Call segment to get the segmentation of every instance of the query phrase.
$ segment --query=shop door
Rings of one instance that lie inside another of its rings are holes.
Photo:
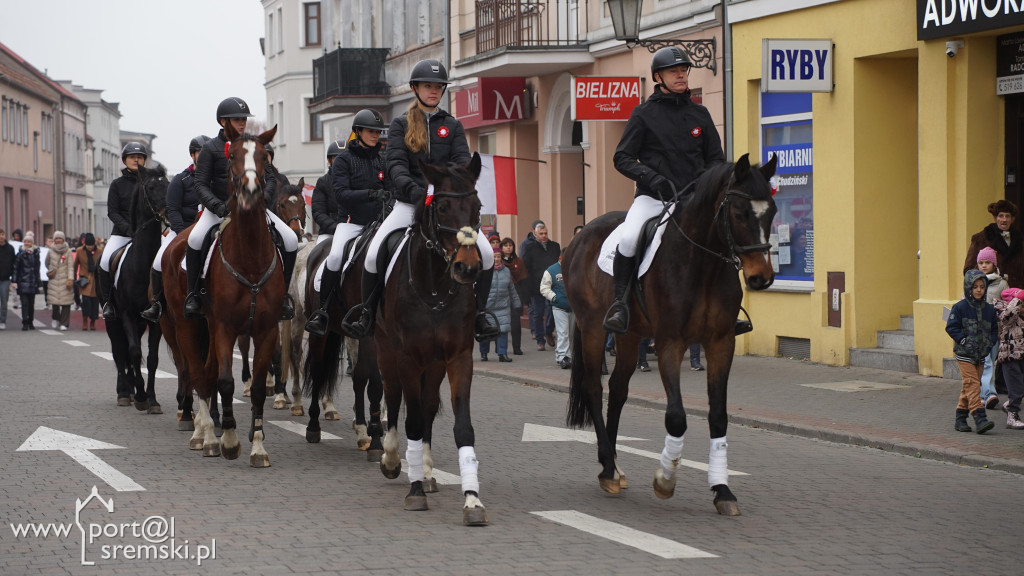
[[[1005,105],[1005,159],[1004,182],[1004,197],[1019,207],[1022,206],[1022,169],[1024,169],[1024,129],[1024,94],[1012,94],[1006,96]]]

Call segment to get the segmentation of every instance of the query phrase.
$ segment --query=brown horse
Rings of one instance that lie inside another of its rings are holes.
[[[416,209],[413,226],[387,280],[374,338],[378,353],[380,371],[384,379],[388,418],[381,469],[387,478],[396,478],[402,468],[398,453],[398,415],[403,396],[407,404],[405,426],[408,439],[407,453],[411,489],[405,499],[405,510],[427,510],[424,486],[434,489],[430,451],[431,427],[440,406],[440,385],[447,374],[455,420],[454,432],[465,499],[462,518],[466,525],[486,525],[486,511],[479,497],[474,432],[470,417],[470,391],[473,369],[472,355],[476,306],[472,285],[482,268],[481,256],[476,246],[481,204],[474,187],[481,170],[481,158],[477,154],[464,166],[450,165],[446,167],[420,164],[427,182],[433,184],[436,193]]]
[[[734,164],[721,164],[706,171],[697,181],[693,192],[678,203],[672,216],[668,218],[661,245],[645,275],[633,284],[639,296],[632,299],[632,320],[628,333],[616,336],[616,364],[609,380],[607,423],[602,417],[601,369],[605,337],[602,320],[613,298],[613,278],[598,268],[598,255],[605,239],[624,219],[624,212],[609,213],[592,221],[575,237],[563,255],[563,277],[577,327],[573,340],[571,381],[567,423],[574,428],[593,424],[597,435],[600,487],[614,494],[626,486],[625,476],[617,466],[615,446],[621,412],[628,395],[628,383],[637,363],[639,339],[653,336],[657,342],[659,371],[667,397],[665,423],[668,434],[659,469],[655,472],[654,491],[662,499],[673,495],[686,420],[680,393],[680,368],[685,350],[698,341],[706,350],[711,445],[708,475],[718,512],[728,515],[739,515],[737,500],[727,486],[726,433],[726,390],[734,352],[738,318],[743,291],[736,271],[741,268],[748,288],[762,291],[775,280],[766,242],[776,210],[769,181],[776,169],[775,156],[763,168],[751,167],[746,154]]]

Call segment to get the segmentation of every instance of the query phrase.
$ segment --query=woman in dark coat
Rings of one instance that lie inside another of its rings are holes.
[[[33,330],[35,296],[39,292],[40,280],[40,270],[41,262],[39,249],[35,246],[32,231],[25,234],[23,246],[16,257],[13,279],[13,283],[21,300],[22,314],[22,331]]]
[[[502,261],[503,265],[509,270],[520,301],[520,307],[511,309],[512,322],[511,327],[511,338],[514,355],[522,355],[521,343],[522,335],[521,319],[523,312],[523,305],[527,300],[526,286],[522,283],[529,278],[525,264],[516,252],[515,240],[507,236],[501,241]]]
[[[993,217],[994,221],[972,237],[965,262],[963,272],[977,267],[977,254],[982,248],[991,247],[996,251],[998,260],[996,264],[999,271],[1006,276],[1009,286],[1015,288],[1024,288],[1024,238],[1015,224],[1018,208],[1011,202],[1005,199],[988,204],[988,211]]]

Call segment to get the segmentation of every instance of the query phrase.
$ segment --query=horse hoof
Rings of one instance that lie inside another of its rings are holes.
[[[272,397],[275,393],[275,387],[273,386],[267,386],[265,389],[266,395],[268,397]]]
[[[336,421],[340,420],[340,414],[336,411],[333,410],[325,412],[324,417],[324,421]]]
[[[721,484],[712,487],[712,490],[715,494],[714,503],[719,514],[726,516],[738,516],[741,514],[739,509],[737,500],[727,485]]]
[[[134,401],[134,405],[137,411],[146,411],[150,408],[150,404],[147,399],[143,401]]]
[[[410,495],[405,497],[404,510],[409,511],[424,511],[428,510],[427,496],[423,495]]]
[[[162,407],[158,404],[151,404],[147,410],[147,414],[163,414]]]
[[[656,496],[661,499],[669,499],[674,495],[674,491],[676,484],[676,477],[674,476],[666,479],[663,474],[662,469],[658,468],[655,473],[653,484],[654,491]]]
[[[251,397],[251,390],[250,388],[247,384],[243,392],[243,397]]]
[[[429,478],[424,480],[423,488],[425,493],[437,493],[438,491],[437,483],[435,478]]]
[[[292,406],[291,409],[291,414],[294,416],[303,416],[304,414],[304,410],[302,406]]]
[[[474,507],[470,508],[466,507],[463,510],[463,523],[467,526],[484,526],[488,524],[488,520],[485,508],[483,507]]]
[[[129,398],[118,397],[117,402],[117,406],[120,407],[126,407],[131,405],[131,402]]]
[[[380,462],[383,456],[384,452],[383,450],[367,450],[367,461],[372,462]]]
[[[222,447],[222,453],[223,457],[228,460],[232,460],[237,459],[240,455],[241,449],[241,445],[239,444],[233,447]]]
[[[204,457],[217,457],[221,455],[221,446],[219,442],[216,442],[211,444],[204,444],[202,447],[202,452]]]
[[[361,451],[366,451],[369,449],[371,442],[370,438],[361,438],[357,440],[357,448]]]
[[[607,492],[613,494],[620,494],[621,487],[618,479],[609,479],[603,478],[599,476],[599,482],[602,489]]]
[[[308,443],[319,443],[321,440],[321,431],[317,430],[313,430],[307,429],[306,432],[306,439]]]
[[[202,450],[204,447],[204,443],[202,438],[195,438],[191,439],[190,438],[189,447],[190,450]]]
[[[620,489],[623,490],[628,489],[628,483],[626,479],[626,475],[620,474],[618,480]]]
[[[283,400],[275,400],[273,404],[273,409],[281,410],[282,409],[286,408],[286,402]]]
[[[194,431],[195,427],[194,425],[194,421],[178,421],[178,431]]]
[[[401,465],[400,461],[396,468],[392,470],[387,468],[382,459],[380,465],[380,469],[383,475],[388,479],[395,479],[400,475],[401,471]]]
[[[182,410],[177,410],[176,413],[176,419],[179,423],[182,420],[183,412]]]
[[[255,454],[250,456],[250,467],[259,468],[266,468],[271,466],[268,454]]]

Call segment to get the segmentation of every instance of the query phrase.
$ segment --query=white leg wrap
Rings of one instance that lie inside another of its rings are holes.
[[[666,435],[665,440],[665,446],[661,454],[660,460],[664,477],[669,478],[674,477],[678,466],[678,461],[681,456],[683,447],[683,436],[677,437]]]
[[[406,455],[406,459],[409,464],[408,474],[410,483],[424,480],[423,463],[423,445],[422,440],[416,441],[408,440]]]
[[[461,480],[461,485],[463,492],[472,491],[479,494],[478,463],[475,454],[474,446],[465,446],[459,449],[459,460]]]
[[[727,460],[727,445],[726,436],[721,438],[711,439],[709,454],[708,480],[711,487],[719,484],[728,485]]]

